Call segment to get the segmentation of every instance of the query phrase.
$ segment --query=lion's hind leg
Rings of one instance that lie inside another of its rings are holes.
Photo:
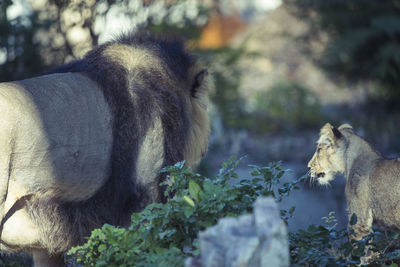
[[[368,208],[368,209],[363,210],[364,212],[359,211],[357,219],[355,224],[353,225],[350,224],[349,226],[351,230],[349,238],[353,240],[361,240],[368,236],[372,231],[372,223],[373,221],[372,210]],[[366,265],[370,263],[375,259],[379,257],[380,253],[372,251],[369,245],[367,245],[364,250],[364,254],[365,255],[360,258],[360,264],[361,266]]]
[[[44,249],[35,249],[31,251],[33,258],[34,263],[34,267],[63,267],[65,266],[64,257],[62,254],[53,255],[49,255],[48,252]]]

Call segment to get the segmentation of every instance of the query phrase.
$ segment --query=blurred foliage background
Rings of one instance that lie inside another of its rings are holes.
[[[122,32],[133,31],[139,28],[146,28],[150,31],[183,37],[214,70],[217,88],[213,95],[214,111],[220,119],[221,132],[232,129],[258,134],[288,132],[301,129],[314,129],[327,119],[338,123],[345,121],[364,127],[372,127],[369,123],[362,125],[352,108],[356,105],[360,114],[367,114],[373,106],[383,112],[391,112],[397,109],[400,98],[400,0],[379,1],[311,0],[260,1],[224,0],[108,0],[93,1],[75,0],[3,0],[0,4],[0,81],[16,80],[39,75],[49,68],[65,63],[82,56],[95,45],[111,39]],[[216,138],[230,139],[224,134]],[[346,118],[340,119],[345,109]],[[396,126],[399,121],[395,118]]]
[[[82,56],[93,47],[123,33],[143,28],[153,32],[176,35],[186,40],[189,46],[209,67],[215,78],[216,88],[211,94],[213,104],[210,109],[212,120],[212,133],[209,151],[200,168],[201,172],[212,172],[225,159],[232,155],[246,155],[249,162],[261,164],[273,160],[283,160],[284,166],[290,167],[298,177],[306,171],[306,163],[312,156],[319,129],[327,121],[337,126],[343,123],[350,123],[359,135],[364,137],[387,156],[400,156],[400,0],[281,0],[107,0],[1,0],[0,5],[0,81],[18,80],[39,75],[51,67],[66,63]],[[324,212],[313,217],[318,219],[327,214],[326,210],[335,210],[338,216],[344,216],[343,183],[328,193],[305,187],[305,194],[324,200],[320,207]],[[304,212],[316,211],[318,207],[310,208],[304,204]],[[310,199],[298,201],[298,208],[301,212],[301,205]],[[314,206],[322,201],[313,199]]]
[[[395,0],[383,1],[353,1],[337,0],[333,1],[303,0],[295,0],[290,3],[298,17],[311,20],[312,30],[303,38],[313,38],[322,34],[328,35],[328,41],[319,62],[321,66],[334,73],[352,81],[357,81],[366,79],[375,81],[381,85],[379,94],[386,97],[399,97],[400,91],[400,48],[399,44],[400,30],[400,2]],[[310,54],[314,54],[310,48]]]

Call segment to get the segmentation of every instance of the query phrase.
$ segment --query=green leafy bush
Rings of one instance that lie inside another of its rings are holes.
[[[325,222],[325,226],[310,225],[306,230],[300,230],[295,233],[289,233],[290,250],[292,266],[359,266],[364,256],[369,260],[368,266],[398,266],[396,260],[400,259],[400,250],[397,251],[399,235],[394,233],[384,233],[377,231],[373,231],[370,235],[359,241],[348,239],[349,233],[355,234],[350,230],[337,228],[336,220],[332,211],[327,217],[322,217]],[[357,224],[357,218],[354,213],[349,221],[351,225]],[[369,257],[374,254],[376,256]]]
[[[77,256],[77,261],[85,266],[182,266],[184,258],[200,254],[196,239],[198,232],[217,223],[218,219],[228,216],[237,216],[251,211],[253,203],[258,196],[274,196],[278,201],[291,192],[305,177],[290,183],[286,183],[277,188],[280,183],[280,179],[285,172],[278,163],[271,163],[265,167],[251,165],[251,179],[238,179],[235,169],[241,160],[231,159],[225,162],[214,179],[208,178],[193,172],[182,162],[161,171],[169,173],[169,177],[165,184],[167,188],[164,194],[169,195],[174,192],[174,197],[169,199],[166,204],[154,203],[148,206],[141,212],[132,215],[132,225],[127,229],[106,225],[101,229],[94,230],[87,243],[79,247],[73,248],[68,254]],[[282,214],[285,220],[293,214],[294,208],[290,211],[283,211]],[[232,182],[232,178],[238,181]]]
[[[250,178],[246,179],[239,178],[235,171],[240,161],[232,158],[225,163],[213,179],[205,177],[192,171],[181,162],[160,171],[168,173],[168,179],[164,184],[166,188],[165,195],[175,194],[165,204],[155,203],[148,206],[141,212],[132,215],[132,225],[127,229],[106,225],[99,229],[94,230],[86,243],[69,251],[69,256],[75,256],[77,262],[85,266],[183,266],[185,258],[199,255],[197,236],[198,232],[217,223],[218,219],[229,216],[234,217],[251,211],[253,203],[258,196],[272,196],[279,202],[293,190],[298,188],[298,184],[307,178],[304,176],[294,181],[282,184],[281,179],[285,172],[279,163],[271,163],[264,167],[249,165],[251,169]],[[400,250],[397,251],[399,235],[392,233],[383,233],[376,230],[362,241],[348,240],[349,231],[345,229],[338,229],[334,215],[331,213],[322,219],[326,221],[324,226],[311,225],[306,229],[289,234],[291,262],[293,266],[354,266],[360,264],[362,257],[371,253],[377,253],[377,257],[371,260],[370,266],[385,266],[389,264],[396,266],[396,260],[400,259]],[[294,212],[294,206],[289,210],[281,210],[281,218],[287,222]],[[353,225],[357,223],[357,219],[354,214],[349,222]]]

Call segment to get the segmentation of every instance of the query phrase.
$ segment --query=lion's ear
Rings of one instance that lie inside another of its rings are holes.
[[[353,131],[353,129],[351,125],[347,124],[343,124],[337,129],[342,130],[348,130]]]
[[[198,91],[204,83],[206,78],[208,75],[208,71],[205,69],[204,69],[200,71],[194,76],[194,79],[192,83],[191,90],[191,95],[192,97],[196,97]]]
[[[336,140],[342,137],[342,135],[340,131],[329,123],[326,123],[321,129],[320,133],[320,137],[318,141],[318,143],[323,143],[328,145],[332,145],[336,143]]]
[[[332,134],[332,129],[334,128],[330,123],[326,123],[321,129],[320,132],[320,136],[323,137],[323,136],[326,137],[333,137]]]

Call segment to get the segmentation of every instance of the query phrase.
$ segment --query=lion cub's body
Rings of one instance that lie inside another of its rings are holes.
[[[357,217],[357,224],[352,226],[356,234],[354,238],[359,239],[370,233],[371,227],[373,223],[379,227],[390,228],[396,230],[400,230],[400,159],[387,159],[374,149],[364,140],[355,134],[350,125],[342,125],[337,129],[328,124],[321,129],[320,138],[318,142],[318,149],[309,163],[312,179],[318,179],[319,183],[324,184],[328,183],[337,174],[341,173],[345,175],[347,181],[345,191],[348,206],[349,216],[355,213]],[[320,162],[330,162],[325,165]]]
[[[400,230],[400,163],[399,159],[381,159],[376,161],[371,169],[371,172],[369,176],[370,184],[369,188],[370,192],[369,193],[371,197],[371,203],[370,203],[374,219],[374,223],[381,227],[385,226],[396,230]]]

